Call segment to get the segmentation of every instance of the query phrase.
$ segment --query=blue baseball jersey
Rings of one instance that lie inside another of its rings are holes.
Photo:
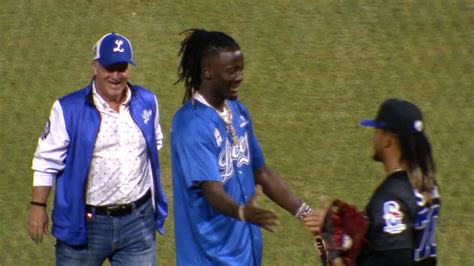
[[[227,131],[224,123],[214,109],[196,100],[188,100],[178,111],[173,118],[171,130],[171,152],[174,201],[174,207],[176,258],[177,265],[260,265],[262,253],[262,241],[260,227],[222,214],[213,209],[204,197],[200,184],[204,181],[218,181],[222,183],[225,191],[232,199],[240,205],[245,204],[255,192],[254,171],[260,169],[264,164],[264,157],[257,139],[254,134],[250,117],[248,112],[241,102],[237,100],[226,100],[232,114],[232,124],[235,129],[238,141],[234,146],[230,132]]]

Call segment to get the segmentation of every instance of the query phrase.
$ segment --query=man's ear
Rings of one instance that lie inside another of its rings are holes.
[[[210,80],[213,76],[213,66],[215,63],[215,57],[213,56],[206,56],[202,59],[201,70],[201,75],[202,79]]]
[[[212,71],[209,65],[209,62],[204,62],[204,64],[202,66],[201,71],[201,75],[202,79],[211,79],[212,77]]]
[[[207,80],[211,79],[212,75],[212,73],[211,69],[207,66],[203,66],[202,71],[202,77],[203,79],[207,79]]]
[[[93,76],[96,76],[98,71],[97,69],[98,65],[97,67],[97,63],[96,61],[92,61],[91,66],[91,68]]]

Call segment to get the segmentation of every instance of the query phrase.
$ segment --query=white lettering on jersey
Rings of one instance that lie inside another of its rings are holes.
[[[221,152],[218,157],[218,165],[220,173],[221,178],[221,182],[224,183],[234,174],[234,162],[236,162],[236,166],[240,168],[244,165],[248,165],[250,161],[250,157],[248,139],[247,132],[245,135],[239,138],[237,145],[231,145],[228,139],[225,142],[225,147]]]
[[[240,117],[242,121],[240,125],[241,128],[245,127],[249,122],[244,118],[246,117],[241,116]]]
[[[123,41],[121,40],[116,40],[115,43],[117,46],[112,50],[115,52],[124,52],[124,50],[125,49],[121,48],[122,43],[123,45]]]
[[[420,194],[415,188],[414,191],[415,196],[417,199],[417,205],[420,207],[416,215],[414,226],[416,230],[414,231],[418,236],[418,242],[415,249],[414,258],[415,261],[420,261],[426,258],[431,257],[436,257],[436,234],[437,222],[439,215],[439,192],[436,186],[434,186],[432,191],[431,198],[432,202],[425,200],[422,194]]]
[[[385,221],[385,225],[383,229],[385,233],[386,232],[390,234],[397,234],[402,232],[406,229],[406,225],[404,224],[403,223],[403,213],[399,211],[400,207],[399,204],[395,201],[388,201],[383,204],[384,215],[383,213],[383,218]]]
[[[216,143],[218,147],[221,145],[222,141],[222,139],[219,132],[217,128],[216,128],[214,132],[214,136],[216,140]]]

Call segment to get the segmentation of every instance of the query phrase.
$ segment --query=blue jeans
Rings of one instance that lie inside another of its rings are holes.
[[[101,265],[107,258],[113,266],[117,265],[155,265],[155,230],[154,211],[150,199],[148,202],[126,215],[118,217],[112,217],[105,215],[96,215],[89,219],[86,224],[87,232],[87,244],[82,246],[71,246],[57,239],[56,248],[56,265],[78,266]]]

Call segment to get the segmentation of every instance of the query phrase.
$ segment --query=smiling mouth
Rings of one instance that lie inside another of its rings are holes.
[[[122,84],[121,82],[109,82],[110,85],[114,86],[118,86]]]

